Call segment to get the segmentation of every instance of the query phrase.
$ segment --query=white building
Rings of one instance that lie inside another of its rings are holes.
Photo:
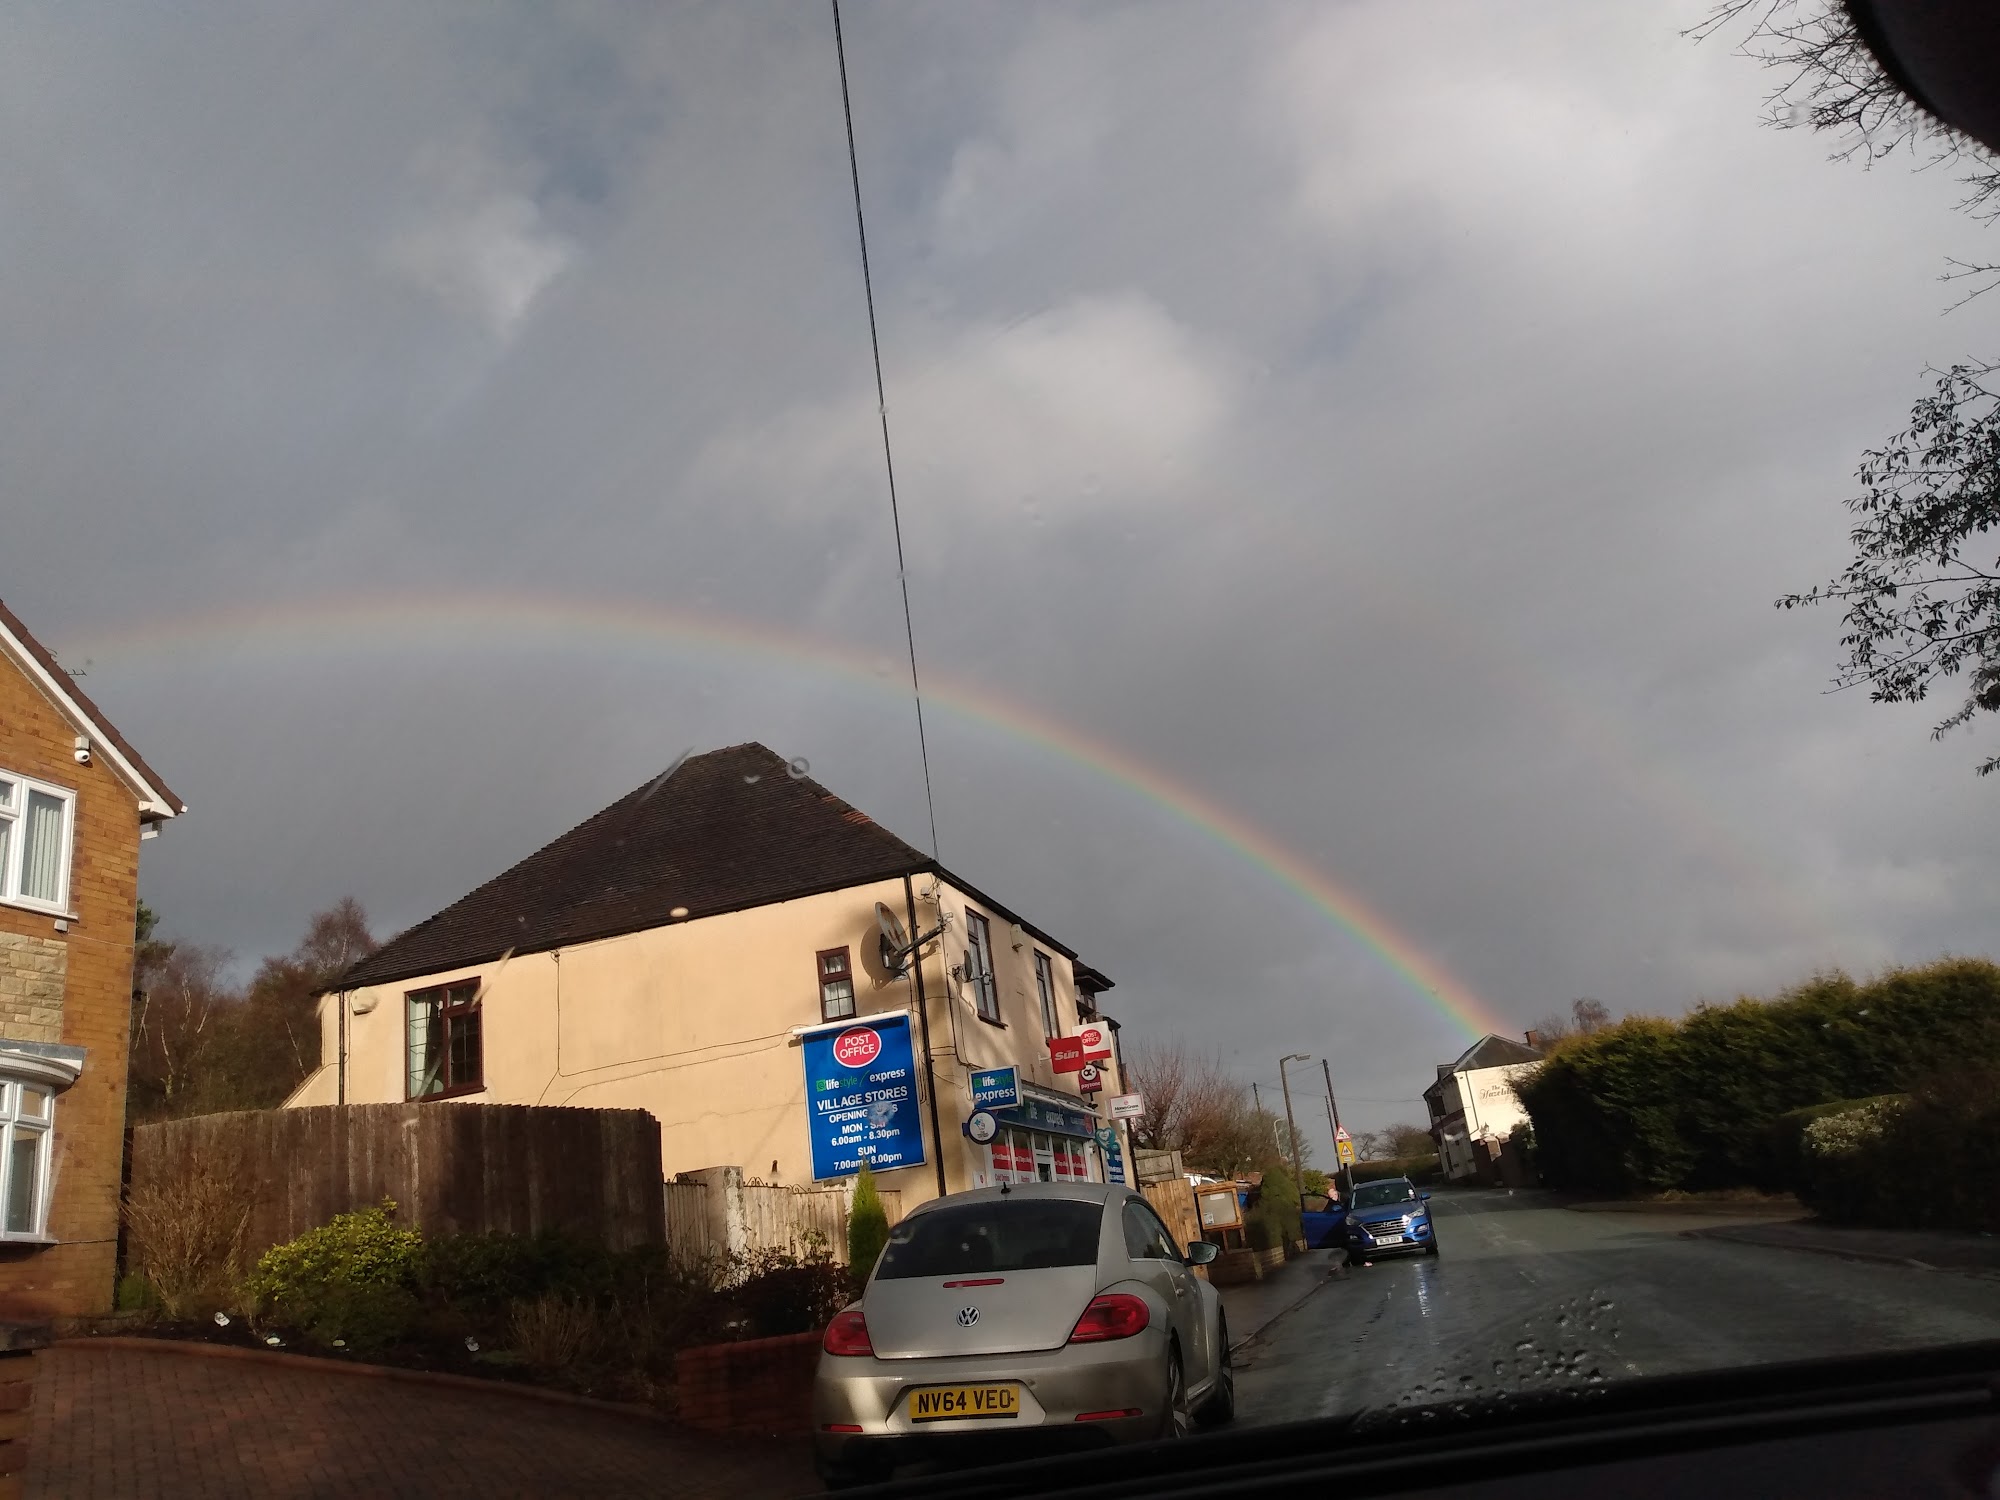
[[[1536,1047],[1489,1033],[1452,1063],[1438,1065],[1436,1081],[1424,1092],[1441,1166],[1447,1180],[1501,1182],[1507,1175],[1501,1154],[1510,1133],[1528,1118],[1513,1090],[1513,1079],[1538,1067],[1543,1055]]]

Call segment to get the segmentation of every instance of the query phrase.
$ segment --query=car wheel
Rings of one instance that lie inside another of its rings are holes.
[[[1235,1414],[1235,1400],[1233,1358],[1230,1349],[1226,1322],[1218,1318],[1218,1336],[1221,1352],[1212,1392],[1196,1416],[1203,1426],[1219,1426],[1232,1421]]]
[[[1182,1358],[1176,1346],[1170,1350],[1167,1374],[1167,1400],[1161,1435],[1165,1439],[1181,1439],[1190,1436],[1193,1423],[1187,1400],[1187,1393]]]
[[[1440,1252],[1438,1243],[1434,1236],[1426,1246],[1426,1254],[1433,1257],[1439,1256]]]

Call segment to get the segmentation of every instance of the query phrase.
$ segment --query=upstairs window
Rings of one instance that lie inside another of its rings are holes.
[[[473,979],[407,993],[408,1047],[408,1098],[413,1099],[437,1098],[477,1091],[483,1087],[483,1046],[479,980]]]
[[[816,958],[822,1020],[831,1021],[849,1018],[856,1014],[856,995],[851,968],[850,950],[846,947],[819,951]]]
[[[1048,955],[1038,950],[1034,954],[1035,974],[1046,1035],[1053,1040],[1061,1035],[1060,1023],[1055,996],[1052,962]]]
[[[75,792],[0,770],[0,902],[67,913],[75,803]]]
[[[976,1009],[981,1018],[996,1023],[1000,1022],[989,922],[983,914],[967,909],[969,978],[974,987]]]

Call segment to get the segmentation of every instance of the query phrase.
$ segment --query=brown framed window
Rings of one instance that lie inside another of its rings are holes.
[[[483,1043],[479,980],[468,980],[406,993],[408,1082],[408,1099],[438,1098],[483,1089]]]
[[[1052,1039],[1062,1036],[1055,995],[1052,962],[1048,955],[1038,950],[1033,954],[1037,986],[1046,1035]]]
[[[981,1018],[998,1024],[1000,1019],[989,922],[985,916],[967,908],[969,979],[974,986],[976,1010]]]
[[[852,975],[850,950],[846,947],[819,951],[816,955],[816,968],[822,1019],[829,1021],[848,1018],[856,1015],[856,993]]]

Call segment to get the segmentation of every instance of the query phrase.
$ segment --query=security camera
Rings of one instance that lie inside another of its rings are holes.
[[[86,765],[91,763],[92,755],[90,739],[86,736],[76,736],[74,743],[73,757],[77,764]]]

